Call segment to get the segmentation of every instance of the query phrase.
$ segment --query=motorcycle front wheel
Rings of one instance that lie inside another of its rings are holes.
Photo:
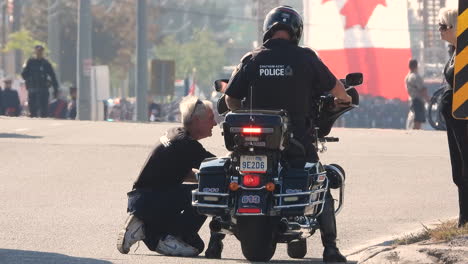
[[[251,261],[267,262],[272,258],[276,250],[277,241],[276,240],[277,227],[280,220],[274,217],[260,216],[242,216],[237,219],[237,236],[241,242],[241,246],[244,257],[248,260]]]

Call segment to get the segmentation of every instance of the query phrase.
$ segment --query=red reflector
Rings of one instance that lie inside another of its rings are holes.
[[[262,128],[256,127],[244,127],[246,128],[242,128],[242,133],[257,134],[261,134],[262,132]]]
[[[239,208],[238,211],[238,213],[261,213],[261,209],[259,208]]]
[[[243,176],[243,185],[247,187],[255,187],[259,185],[260,183],[260,176],[258,175],[254,175],[248,174]]]

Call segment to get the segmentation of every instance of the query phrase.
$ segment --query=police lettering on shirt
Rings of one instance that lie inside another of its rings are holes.
[[[263,77],[266,76],[279,76],[277,77],[286,76],[291,76],[293,75],[293,71],[290,65],[259,65],[259,76]]]

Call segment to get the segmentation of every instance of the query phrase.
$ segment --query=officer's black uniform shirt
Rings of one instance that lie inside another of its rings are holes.
[[[263,44],[263,46],[244,56],[241,63],[233,74],[228,84],[226,92],[227,95],[240,100],[247,97],[246,103],[249,103],[252,97],[252,107],[256,109],[283,109],[287,110],[291,117],[296,128],[304,128],[306,120],[310,115],[311,111],[311,101],[329,91],[336,85],[336,78],[318,57],[316,53],[311,49],[297,46],[287,40],[279,39],[270,39]]]
[[[176,187],[182,183],[184,178],[191,172],[192,168],[198,168],[203,160],[210,157],[214,157],[214,155],[204,149],[202,145],[197,141],[191,138],[183,128],[174,128],[167,131],[165,135],[160,138],[158,143],[146,162],[138,178],[134,184],[133,189],[140,188],[152,190],[165,190]]]
[[[58,83],[52,66],[48,60],[43,58],[40,59],[36,58],[30,58],[27,62],[25,68],[23,69],[22,76],[25,81],[26,81],[26,85],[29,91],[47,91],[48,86],[49,78],[54,89],[58,89]]]

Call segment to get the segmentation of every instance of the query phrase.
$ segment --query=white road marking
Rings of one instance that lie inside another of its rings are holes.
[[[19,128],[14,130],[17,132],[28,131],[32,129],[29,128]]]

